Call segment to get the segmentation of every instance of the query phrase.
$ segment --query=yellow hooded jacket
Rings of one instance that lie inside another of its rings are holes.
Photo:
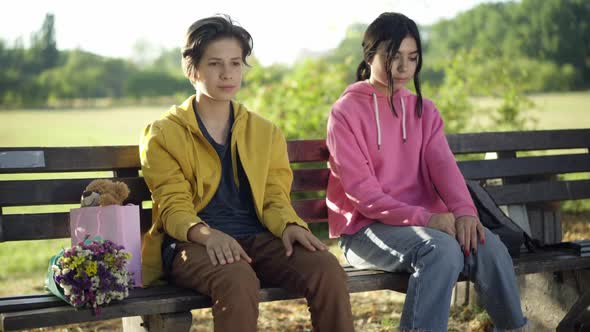
[[[143,176],[152,195],[152,226],[143,238],[142,251],[142,274],[144,286],[153,284],[163,277],[161,246],[165,233],[180,241],[187,241],[188,230],[193,226],[204,221],[196,215],[210,202],[220,184],[221,162],[216,152],[201,132],[196,119],[193,107],[194,94],[178,107],[174,106],[159,119],[150,124],[145,128],[140,144],[140,153]],[[234,116],[235,120],[231,130],[231,151],[234,179],[237,183],[237,152],[251,187],[254,205],[259,220],[276,236],[280,238],[287,224],[294,223],[308,229],[307,224],[295,213],[290,201],[290,193],[293,176],[289,163],[285,138],[279,129],[269,121],[256,114],[249,111],[241,104],[233,102]]]

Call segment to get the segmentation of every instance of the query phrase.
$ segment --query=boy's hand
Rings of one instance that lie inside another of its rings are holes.
[[[302,245],[307,249],[311,251],[322,250],[326,250],[327,248],[321,241],[310,232],[303,228],[295,224],[289,224],[283,232],[282,236],[282,240],[286,250],[286,256],[291,256],[293,249],[293,243],[298,242]]]
[[[439,230],[448,234],[452,236],[456,236],[456,230],[455,219],[452,213],[438,213],[432,215],[427,225],[427,227]]]
[[[227,234],[209,227],[203,224],[199,224],[192,227],[189,231],[189,240],[201,244],[205,246],[208,254],[213,265],[231,263],[239,261],[243,258],[246,262],[251,263],[251,259],[236,240]]]
[[[462,248],[464,252],[465,256],[469,256],[469,252],[472,251],[475,255],[477,252],[478,238],[481,244],[485,244],[485,239],[484,228],[478,218],[471,216],[462,216],[457,218],[455,222],[455,226],[457,231],[457,239]]]

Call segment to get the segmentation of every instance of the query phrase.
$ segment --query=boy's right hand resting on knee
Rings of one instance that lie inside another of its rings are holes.
[[[455,219],[452,213],[437,213],[432,215],[427,225],[427,227],[436,229],[446,233],[454,237],[456,234]]]
[[[251,259],[236,240],[232,237],[225,233],[209,227],[204,224],[198,224],[190,228],[188,235],[188,240],[205,246],[208,254],[213,265],[221,264],[222,265],[237,262],[242,259],[251,264]]]

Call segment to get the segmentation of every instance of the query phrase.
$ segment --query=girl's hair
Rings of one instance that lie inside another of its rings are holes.
[[[393,103],[393,94],[394,82],[391,74],[392,68],[392,63],[403,39],[410,36],[416,40],[418,55],[416,71],[413,78],[415,90],[418,97],[415,110],[417,115],[421,117],[423,103],[419,79],[419,75],[422,65],[422,50],[419,32],[415,22],[403,14],[386,12],[382,14],[370,24],[365,32],[362,44],[363,50],[363,59],[359,65],[357,71],[357,81],[367,80],[370,76],[370,67],[368,63],[375,55],[380,44],[385,42],[386,56],[386,70],[388,74],[388,91],[389,103],[395,115],[397,116]]]
[[[229,15],[220,14],[218,15],[201,19],[193,23],[189,28],[185,36],[185,40],[181,50],[182,58],[182,67],[184,75],[193,82],[194,73],[207,47],[211,42],[226,38],[234,39],[238,41],[242,50],[242,61],[248,66],[246,59],[251,53],[253,46],[253,41],[251,35],[243,28],[235,23]]]

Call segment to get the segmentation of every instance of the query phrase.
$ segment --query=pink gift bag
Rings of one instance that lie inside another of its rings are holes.
[[[90,238],[97,236],[123,246],[132,256],[127,265],[128,271],[133,273],[136,288],[142,286],[141,269],[141,240],[140,229],[139,206],[135,205],[112,205],[103,207],[89,207],[70,209],[70,232],[73,246],[84,240],[87,235]]]

